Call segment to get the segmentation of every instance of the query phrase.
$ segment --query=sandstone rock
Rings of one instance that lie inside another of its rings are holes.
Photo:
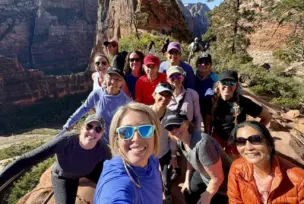
[[[290,120],[293,120],[301,115],[300,111],[298,110],[291,110],[286,113],[281,115],[284,117]]]
[[[277,130],[277,131],[282,129],[282,127],[280,123],[275,120],[271,120],[269,124],[268,128],[273,130]]]
[[[69,73],[85,69],[88,63],[96,32],[97,10],[98,0],[75,0],[71,1],[61,0],[52,1],[46,0],[20,0],[14,1],[0,0],[0,55],[12,58],[18,58],[25,68],[33,68],[55,73],[69,72]]]
[[[18,204],[39,204],[44,203],[44,201],[48,200],[47,204],[55,204],[55,200],[52,191],[51,172],[51,168],[50,168],[45,172],[44,172],[40,179],[40,181],[36,188],[34,189],[23,197],[18,201]],[[75,204],[93,204],[94,194],[95,189],[96,185],[88,180],[84,178],[81,178],[79,184],[76,200]]]
[[[27,105],[35,103],[37,100],[47,98],[60,98],[67,95],[72,94],[77,94],[86,92],[92,88],[92,81],[90,73],[81,73],[68,75],[58,76],[47,76],[42,72],[38,70],[31,69],[26,71],[18,61],[14,59],[10,59],[0,56],[0,92],[1,90],[0,99],[0,105],[12,104],[16,104]]]

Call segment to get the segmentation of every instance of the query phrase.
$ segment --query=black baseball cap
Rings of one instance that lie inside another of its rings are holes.
[[[197,58],[197,62],[201,62],[199,63],[203,62],[205,64],[212,64],[212,60],[211,55],[207,53],[204,53]]]
[[[222,72],[219,76],[219,81],[228,80],[232,80],[236,82],[238,82],[238,73],[236,71],[232,70],[226,70]]]
[[[111,66],[113,67],[109,67],[106,73],[109,74],[113,73],[111,74],[117,74],[121,76],[123,78],[124,78],[124,74],[122,70],[119,68],[115,66]]]
[[[185,120],[189,120],[188,119],[186,115],[181,115],[183,114],[176,113],[173,111],[168,113],[167,113],[163,120],[164,120],[164,128],[168,127],[170,125],[181,125]]]

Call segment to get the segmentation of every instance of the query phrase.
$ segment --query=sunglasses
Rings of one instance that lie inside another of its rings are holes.
[[[100,61],[102,62],[98,61],[94,63],[96,64],[94,65],[99,66],[101,64],[105,66],[105,65],[109,64],[105,61]]]
[[[119,137],[124,140],[128,140],[132,139],[136,131],[137,131],[142,138],[145,139],[153,137],[154,133],[155,127],[154,125],[143,125],[139,126],[123,126],[116,129],[116,131]]]
[[[90,123],[86,125],[86,130],[88,131],[94,128],[95,132],[99,134],[100,133],[102,132],[103,128],[100,126],[95,126],[95,127],[91,124]]]
[[[237,82],[233,81],[220,81],[220,83],[224,86],[235,86]]]
[[[247,140],[253,145],[259,145],[261,144],[263,139],[261,135],[253,135],[251,136],[247,137],[249,138],[237,137],[235,141],[235,142],[237,146],[245,146],[247,141]]]
[[[164,128],[168,131],[169,131],[169,132],[174,130],[175,129],[179,129],[181,126],[181,124],[171,124],[173,125],[169,125]]]
[[[140,58],[130,58],[129,61],[132,62],[137,61],[135,62],[140,62]]]
[[[171,55],[179,55],[181,53],[179,51],[175,50],[170,50],[168,53]]]
[[[175,80],[181,80],[182,79],[182,75],[179,73],[175,74],[173,74],[169,76],[170,80],[174,81]]]

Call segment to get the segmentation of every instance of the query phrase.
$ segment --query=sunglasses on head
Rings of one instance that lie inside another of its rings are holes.
[[[168,131],[169,131],[169,132],[174,130],[175,129],[179,129],[181,126],[181,124],[171,124],[173,125],[169,125],[164,128]]]
[[[140,58],[130,58],[129,61],[132,62],[137,61],[135,62],[140,62]]]
[[[230,81],[226,80],[224,81],[220,81],[220,83],[224,86],[235,86],[237,82],[235,81]]]
[[[132,139],[136,131],[137,131],[142,138],[145,139],[153,137],[154,135],[155,126],[153,125],[142,125],[140,126],[123,126],[116,129],[116,131],[119,137],[120,138],[124,140],[128,140]]]
[[[89,124],[86,125],[86,130],[88,131],[94,128],[95,132],[97,133],[101,133],[103,129],[101,126],[97,126],[93,127],[95,126],[93,125],[89,123]]]
[[[102,62],[98,61],[94,63],[96,64],[94,65],[99,66],[101,64],[105,66],[105,65],[109,64],[105,61],[100,61]]]
[[[170,80],[173,80],[171,81],[176,80],[181,80],[182,78],[182,74],[178,73],[174,73],[176,74],[173,74],[169,76]]]
[[[263,139],[261,135],[253,135],[251,136],[247,137],[249,138],[237,137],[235,141],[235,142],[237,146],[245,146],[247,141],[248,141],[253,145],[257,145],[261,144]]]

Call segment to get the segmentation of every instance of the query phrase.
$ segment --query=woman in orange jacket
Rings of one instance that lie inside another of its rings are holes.
[[[247,121],[236,126],[231,134],[231,141],[235,144],[241,156],[241,157],[233,162],[230,169],[228,179],[228,191],[229,203],[238,204],[243,203],[250,204],[287,203],[291,204],[304,203],[304,170],[298,167],[279,156],[275,155],[275,150],[274,141],[267,128],[263,125],[255,121]]]

